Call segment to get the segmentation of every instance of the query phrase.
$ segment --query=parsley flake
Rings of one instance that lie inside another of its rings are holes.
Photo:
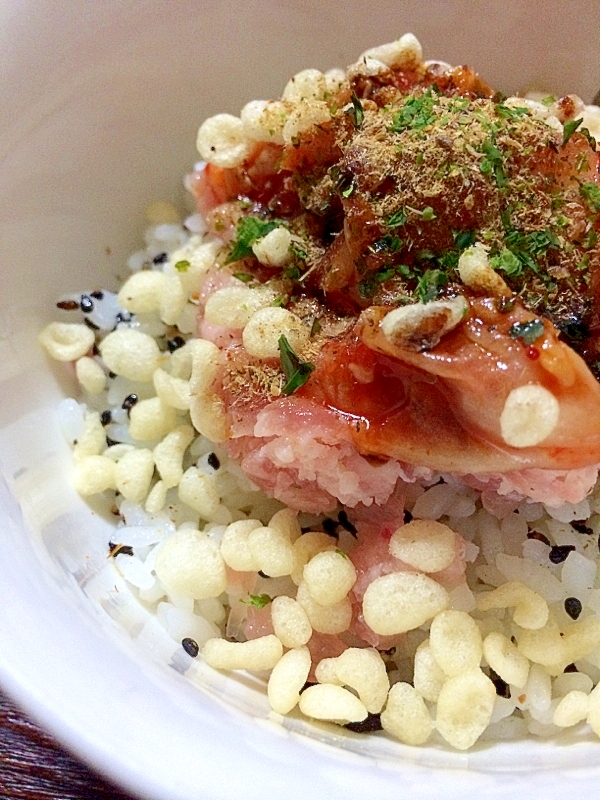
[[[598,241],[598,236],[596,232],[593,228],[590,228],[585,237],[582,243],[582,247],[585,249],[591,249],[595,247]]]
[[[513,252],[507,248],[504,248],[501,253],[490,258],[489,262],[493,269],[503,271],[509,276],[517,276],[522,274],[522,266],[521,262]]]
[[[266,594],[261,594],[259,595],[249,595],[249,600],[240,600],[243,604],[255,607],[255,608],[260,609],[264,608],[268,603],[272,602],[272,598]]]
[[[245,283],[247,283],[251,282],[254,278],[253,274],[242,272],[235,272],[237,273],[233,273],[233,277]]]
[[[592,182],[585,182],[580,185],[580,193],[584,199],[590,210],[598,212],[600,209],[600,186]]]
[[[492,136],[481,144],[481,151],[485,157],[480,163],[480,171],[484,174],[494,176],[498,188],[502,188],[506,185],[508,181],[503,168],[503,154],[495,143]]]
[[[357,95],[353,92],[351,96],[352,108],[349,109],[348,112],[353,118],[355,127],[359,129],[362,125],[364,120],[364,110],[361,102]]]
[[[527,346],[531,346],[534,342],[544,334],[544,325],[542,321],[537,319],[523,323],[514,323],[509,330],[509,336],[515,339],[520,338]]]
[[[408,218],[404,210],[400,209],[402,210],[397,211],[390,215],[386,219],[386,224],[388,228],[402,227],[406,223]]]
[[[583,118],[578,118],[580,119],[566,121],[563,126],[563,135],[562,146],[564,147],[570,139],[577,129],[583,122]]]
[[[422,129],[432,124],[435,120],[434,108],[439,101],[432,87],[419,96],[410,96],[393,117],[392,130],[399,133],[408,129]]]
[[[470,231],[457,231],[453,233],[454,240],[456,245],[459,250],[463,250],[469,247],[476,242],[477,235],[477,231],[472,230]]]
[[[226,262],[230,263],[252,255],[252,245],[258,240],[264,237],[278,226],[277,221],[268,221],[252,216],[247,216],[239,220],[237,227],[237,237],[232,250]]]
[[[292,394],[306,384],[312,372],[315,368],[314,364],[300,360],[291,347],[286,337],[282,333],[278,342],[280,353],[281,366],[286,378],[286,382],[281,391],[286,395]]]
[[[496,105],[496,113],[502,118],[514,121],[518,120],[524,116],[530,116],[530,111],[525,107],[518,107],[512,108],[501,103]]]
[[[447,282],[447,275],[442,271],[438,269],[427,269],[419,279],[416,290],[420,300],[423,303],[427,303],[435,299],[438,295],[440,290]]]
[[[593,151],[596,151],[597,147],[597,143],[595,137],[591,135],[590,130],[586,127],[581,127],[579,132],[587,139],[588,143]]]
[[[387,234],[370,245],[369,250],[374,253],[379,253],[388,251],[395,252],[399,252],[403,246],[403,241],[398,236],[394,236]]]
[[[310,333],[310,337],[312,338],[316,336],[320,332],[322,327],[320,322],[319,319],[315,318],[314,319],[311,326]]]
[[[191,263],[187,260],[181,260],[177,262],[176,262],[174,266],[177,271],[180,272],[186,272],[189,268]]]

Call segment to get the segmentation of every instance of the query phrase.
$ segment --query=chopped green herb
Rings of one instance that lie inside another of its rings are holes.
[[[407,216],[404,210],[400,210],[387,217],[386,222],[387,227],[391,228],[400,227],[404,225],[407,220]]]
[[[580,185],[580,193],[591,211],[600,211],[600,186],[592,182],[585,182]]]
[[[234,277],[241,281],[245,283],[247,283],[251,282],[254,278],[253,274],[242,272],[235,272],[237,273],[233,273],[233,277]]]
[[[435,122],[435,116],[433,110],[438,100],[432,86],[420,96],[410,96],[393,117],[392,130],[399,133],[407,129],[422,129]]]
[[[285,277],[293,281],[295,281],[299,279],[301,275],[300,271],[296,266],[292,266],[285,269],[284,272]]]
[[[243,604],[255,607],[258,609],[264,608],[268,603],[272,602],[272,598],[266,594],[262,594],[258,595],[249,595],[249,600],[240,600]]]
[[[394,277],[397,271],[393,268],[387,268],[376,273],[375,279],[378,283],[382,283]]]
[[[523,323],[514,323],[509,330],[509,336],[515,339],[520,338],[528,346],[532,345],[544,332],[544,325],[542,321],[538,319]]]
[[[357,287],[359,294],[362,299],[368,299],[372,297],[377,290],[377,283],[372,274],[361,280],[357,285]]]
[[[581,271],[588,269],[590,262],[590,254],[586,253],[577,264],[577,269]]]
[[[175,269],[179,272],[186,272],[189,268],[191,263],[187,260],[181,260],[177,262],[176,261],[175,265]]]
[[[538,259],[546,254],[547,250],[554,248],[560,248],[560,242],[555,234],[548,229],[526,233],[510,228],[505,235],[506,248],[516,256],[523,266],[529,268],[535,273],[539,272]],[[510,266],[507,255],[503,264]],[[507,272],[514,275],[521,274],[520,272]]]
[[[315,368],[312,363],[301,361],[292,349],[285,335],[281,335],[278,342],[280,353],[281,366],[286,378],[286,382],[282,390],[285,395],[290,395],[306,384],[312,372]]]
[[[507,248],[504,248],[499,255],[490,258],[489,262],[493,269],[503,271],[509,276],[517,276],[522,274],[522,266],[521,262],[514,253]]]
[[[452,99],[451,107],[453,111],[460,111],[468,109],[471,101],[469,98],[456,97]]]
[[[226,262],[230,263],[252,255],[252,245],[258,240],[264,237],[271,231],[278,227],[278,222],[274,221],[268,221],[252,216],[242,217],[238,223],[237,230],[237,237],[232,250]]]
[[[525,107],[518,107],[512,108],[501,103],[496,105],[496,112],[501,118],[512,120],[518,120],[524,116],[529,116],[531,112]]]
[[[583,122],[583,118],[578,118],[580,119],[566,121],[563,125],[563,135],[562,146],[564,147],[570,139],[577,129]]]
[[[457,231],[453,234],[455,243],[459,250],[463,250],[469,247],[476,242],[477,235],[477,231],[474,230],[470,231]]]
[[[531,252],[538,254],[543,254],[547,250],[551,248],[560,248],[560,242],[554,233],[547,229],[542,231],[536,231],[526,234],[528,241],[528,246]]]
[[[460,251],[457,249],[447,249],[437,256],[435,260],[439,267],[445,271],[451,271],[457,268],[460,255]]]
[[[592,228],[590,228],[585,237],[582,243],[582,247],[586,249],[591,249],[595,247],[598,241],[598,235],[596,231]]]
[[[294,242],[291,242],[290,249],[293,255],[300,260],[305,261],[307,258],[307,252]]]
[[[578,173],[580,173],[588,169],[589,169],[589,158],[588,154],[584,152],[580,152],[577,157],[575,165],[575,168]]]
[[[274,298],[274,299],[271,304],[272,306],[279,307],[284,307],[287,301],[286,297],[282,296],[283,295],[279,295]]]
[[[338,548],[336,548],[335,551],[335,553],[343,557],[344,559],[349,560],[349,557],[345,552]]]
[[[497,299],[497,308],[500,313],[507,313],[513,309],[516,302],[516,297],[509,297],[503,296]]]
[[[364,110],[361,102],[355,93],[353,92],[351,96],[352,108],[348,110],[348,113],[352,115],[354,122],[356,128],[361,128],[364,118]]]
[[[344,198],[349,198],[352,194],[354,190],[354,183],[350,183],[350,184],[347,188],[342,190],[341,193]]]
[[[502,153],[496,145],[492,137],[484,141],[480,148],[486,157],[480,162],[480,169],[483,174],[494,176],[498,188],[503,188],[508,182],[502,165],[503,157]]]
[[[592,135],[587,127],[581,127],[580,132],[583,136],[584,135],[593,151],[596,151],[597,145],[596,139]]]
[[[439,269],[427,269],[419,279],[416,290],[420,300],[423,303],[427,303],[435,299],[438,295],[440,290],[447,282],[447,275]]]
[[[430,221],[436,218],[436,214],[431,206],[427,206],[422,210],[421,215],[422,219],[426,221]]]
[[[310,337],[313,338],[321,331],[321,326],[322,328],[320,321],[316,318],[315,318],[312,323],[310,333]]]
[[[369,248],[373,253],[378,253],[387,251],[398,252],[402,249],[403,243],[401,239],[397,236],[393,236],[388,233],[381,238],[373,243]]]
[[[553,95],[549,95],[543,98],[542,98],[540,102],[545,106],[548,107],[555,103],[557,98]]]

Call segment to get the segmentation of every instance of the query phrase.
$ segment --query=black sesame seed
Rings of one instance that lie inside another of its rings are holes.
[[[349,521],[346,511],[343,510],[338,513],[338,519],[341,526],[347,531],[355,538],[357,537],[357,530],[355,526]]]
[[[408,524],[411,520],[412,522],[413,517],[412,513],[407,509],[405,509],[404,512],[404,524]]]
[[[566,666],[563,672],[566,673],[570,673],[577,672],[579,671],[574,663],[572,663]]]
[[[362,722],[351,722],[344,725],[345,728],[356,733],[368,733],[382,730],[381,716],[378,712],[377,714],[369,714]]]
[[[496,690],[496,694],[501,697],[508,699],[511,697],[510,687],[494,670],[490,668],[490,679],[494,685]]]
[[[95,331],[99,330],[99,326],[93,323],[88,317],[84,317],[83,322],[86,326]]]
[[[103,291],[99,290],[96,290],[90,293],[90,297],[95,298],[93,299],[101,300],[105,297]]]
[[[163,252],[158,254],[151,260],[155,264],[160,264],[165,262],[169,259],[167,253]]]
[[[556,545],[551,548],[549,553],[549,557],[550,561],[554,564],[559,564],[565,561],[570,553],[576,549],[574,545]]]
[[[577,620],[581,613],[582,609],[582,604],[580,600],[574,597],[567,597],[564,602],[564,607],[566,612],[573,620]]]
[[[258,573],[262,578],[269,579],[272,577],[270,576],[261,570],[259,570]]]
[[[101,423],[104,427],[105,426],[111,423],[112,419],[112,415],[110,410],[106,410],[101,412],[100,419]]]
[[[199,646],[197,642],[191,638],[187,637],[182,640],[182,646],[185,651],[189,656],[193,658],[197,657],[199,650]]]
[[[578,532],[583,534],[590,535],[594,533],[593,529],[586,524],[586,520],[581,520],[579,521],[573,521],[570,523],[574,530]]]
[[[527,538],[537,540],[542,542],[546,545],[550,547],[551,543],[549,539],[542,533],[534,530],[530,530],[527,534]]]
[[[124,400],[122,404],[122,408],[128,412],[136,405],[139,399],[136,394],[129,394]]]
[[[85,313],[90,313],[94,310],[94,306],[93,302],[90,297],[86,295],[81,296],[80,304],[81,310]]]
[[[338,538],[337,529],[340,525],[335,520],[328,518],[324,519],[322,524],[323,530],[326,534],[337,539]]]
[[[109,379],[115,379],[117,376],[115,372],[109,371],[108,375]]]
[[[172,353],[185,345],[185,341],[182,336],[177,336],[167,341],[167,347],[170,353]]]
[[[207,460],[209,465],[212,469],[217,470],[220,468],[220,461],[217,455],[212,451],[208,456]]]
[[[79,303],[73,300],[67,300],[63,301],[56,302],[56,305],[59,309],[66,310],[75,310],[79,309]]]

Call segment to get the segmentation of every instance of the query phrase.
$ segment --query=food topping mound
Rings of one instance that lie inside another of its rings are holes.
[[[586,724],[600,736],[600,481],[600,359],[598,301],[600,185],[594,132],[600,136],[600,110],[574,97],[504,98],[492,90],[470,69],[423,61],[419,43],[410,35],[368,52],[345,71],[304,70],[289,81],[280,100],[249,102],[237,118],[223,113],[204,122],[197,137],[202,160],[186,180],[199,209],[182,223],[173,207],[160,201],[149,207],[145,246],[127,261],[132,273],[116,294],[102,289],[64,296],[56,305],[76,322],[51,322],[39,336],[49,355],[72,366],[86,404],[70,398],[60,402],[59,421],[73,449],[73,485],[82,496],[102,495],[115,521],[107,547],[107,607],[118,610],[133,637],[164,652],[177,670],[206,686],[206,668],[259,673],[272,712],[334,722],[350,737],[380,731],[410,745],[432,744],[466,750],[481,738],[519,741]]]
[[[224,243],[219,265],[205,281],[198,332],[218,345],[220,368],[213,387],[225,415],[232,452],[253,479],[283,501],[302,509],[343,498],[341,487],[332,488],[326,456],[335,449],[338,464],[353,461],[354,497],[344,492],[345,504],[382,502],[367,485],[369,469],[410,481],[425,473],[459,474],[473,480],[519,484],[524,470],[585,471],[600,461],[598,250],[600,187],[596,142],[584,122],[585,109],[579,98],[533,100],[501,97],[468,68],[423,62],[414,40],[403,38],[390,50],[372,51],[344,72],[303,71],[288,83],[281,100],[249,102],[238,119],[224,114],[210,119],[199,129],[198,146],[205,161],[188,180],[210,232]],[[526,494],[545,502],[558,485],[547,476]],[[313,460],[298,433],[304,425],[320,447]],[[582,492],[589,490],[589,477],[581,482]]]

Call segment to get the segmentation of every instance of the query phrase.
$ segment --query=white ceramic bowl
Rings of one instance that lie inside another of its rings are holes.
[[[347,65],[363,50],[411,30],[423,41],[427,56],[476,66],[491,84],[510,91],[532,87],[579,92],[588,102],[600,86],[599,47],[600,4],[592,2],[509,1],[357,2],[306,0],[294,2],[191,0],[13,0],[0,4],[0,212],[0,683],[68,747],[129,790],[153,798],[345,798],[360,791],[368,796],[427,798],[443,793],[447,800],[527,796],[562,799],[567,790],[591,797],[600,773],[600,744],[566,740],[559,745],[530,741],[480,746],[466,755],[433,748],[411,749],[379,737],[345,737],[289,719],[282,726],[270,720],[263,692],[254,680],[227,678],[197,665],[182,676],[173,643],[162,634],[137,638],[144,616],[106,559],[107,522],[77,497],[69,485],[70,455],[57,430],[53,409],[65,388],[64,370],[53,370],[36,347],[35,334],[52,316],[54,299],[63,291],[115,286],[127,253],[137,247],[146,204],[155,198],[179,199],[182,176],[195,159],[194,142],[199,121],[218,111],[236,112],[249,98],[277,96],[290,75],[302,68]]]

